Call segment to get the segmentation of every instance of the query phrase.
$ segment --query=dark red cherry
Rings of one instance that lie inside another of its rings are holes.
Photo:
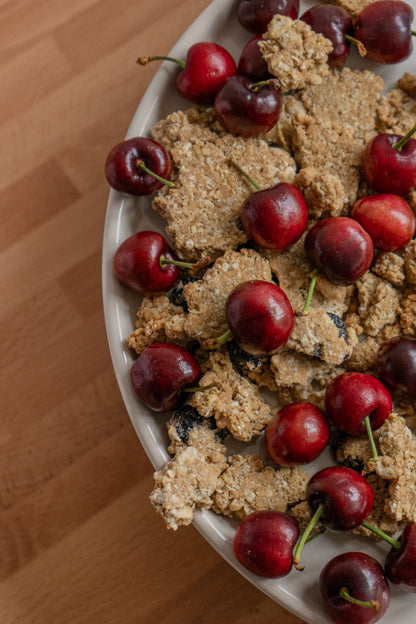
[[[315,32],[320,33],[332,42],[333,46],[333,50],[328,57],[328,64],[332,67],[339,67],[344,65],[349,55],[350,49],[349,43],[345,37],[347,35],[351,36],[353,32],[353,25],[351,17],[347,11],[341,7],[333,5],[324,4],[320,4],[312,7],[303,14],[300,19],[308,24]]]
[[[111,187],[118,191],[135,196],[149,195],[163,186],[164,181],[169,180],[171,173],[171,164],[168,154],[161,144],[149,138],[143,137],[135,137],[119,143],[112,148],[107,157],[105,165],[105,173],[107,180]],[[143,165],[150,171],[164,180],[158,179],[141,168]]]
[[[305,239],[305,251],[310,259],[325,275],[329,281],[335,284],[346,285],[354,283],[363,276],[370,266],[373,259],[374,251],[372,240],[357,221],[348,217],[330,217],[317,222],[309,231]]]
[[[406,195],[416,187],[416,140],[409,137],[416,129],[416,125],[405,137],[395,134],[382,133],[378,135],[367,144],[363,156],[363,170],[368,184],[376,191],[382,193],[390,193],[402,196]],[[402,143],[402,147],[397,147]]]
[[[275,250],[285,250],[300,239],[306,228],[308,215],[307,205],[300,191],[293,184],[282,182],[272,187],[257,191],[245,199],[240,210],[240,217],[244,228],[252,240],[260,246]]]
[[[320,591],[325,607],[331,618],[337,624],[372,624],[378,621],[385,614],[390,602],[390,589],[385,575],[381,566],[372,556],[359,552],[348,552],[336,556],[328,562],[321,572],[319,580]],[[351,597],[356,603],[350,601]]]
[[[406,3],[399,0],[384,0],[370,4],[361,11],[354,24],[354,37],[363,44],[367,52],[366,57],[374,62],[385,64],[392,64],[400,62],[409,57],[413,49],[412,34],[413,9]]]
[[[416,592],[416,523],[411,523],[406,526],[399,539],[399,548],[393,547],[389,552],[385,561],[385,570],[388,580],[402,590],[408,592]]]
[[[287,575],[292,567],[292,551],[299,534],[298,526],[293,518],[277,511],[268,511],[264,510],[251,513],[241,520],[233,541],[233,547],[236,558],[247,569],[259,576],[269,578],[279,578]]]
[[[351,213],[351,217],[359,222],[364,229],[370,236],[375,247],[384,251],[394,251],[406,246],[414,236],[416,227],[416,219],[414,214],[404,199],[398,195],[390,194],[378,194],[359,199],[355,204]]]
[[[170,57],[159,56],[145,57],[140,57],[137,62],[142,65],[154,60],[171,60],[183,68],[177,78],[177,89],[181,96],[188,100],[197,104],[213,104],[217,92],[231,76],[235,74],[237,70],[235,61],[227,50],[218,44],[210,42],[198,42],[190,47],[186,56],[186,61]]]
[[[278,81],[271,79],[262,85],[262,81],[255,84],[248,76],[236,75],[231,77],[217,94],[214,104],[215,115],[220,123],[227,131],[245,137],[256,137],[266,133],[275,126],[281,111],[281,94]]]
[[[241,0],[237,10],[237,16],[240,24],[248,30],[252,32],[260,34],[265,32],[269,23],[274,15],[279,14],[287,16],[293,19],[297,18],[299,9],[299,0]]]
[[[416,338],[404,336],[397,336],[386,341],[380,346],[377,357],[377,372],[381,380],[390,391],[416,399]]]
[[[262,55],[258,43],[262,38],[261,34],[254,37],[247,43],[242,52],[239,59],[237,68],[238,74],[242,74],[247,76],[252,80],[256,82],[259,81],[267,80],[272,77],[268,70],[267,64]]]
[[[138,398],[147,406],[155,411],[170,411],[179,406],[183,400],[182,391],[186,388],[195,385],[202,373],[198,362],[190,353],[175,345],[167,343],[154,343],[147,347],[134,362],[131,368],[131,381]]]
[[[370,426],[373,431],[380,428],[392,411],[392,400],[386,387],[377,379],[371,375],[357,372],[350,372],[339,375],[332,379],[326,390],[325,397],[325,408],[329,417],[342,431],[356,436],[366,433],[365,417],[369,416]]]
[[[279,465],[286,466],[302,465],[314,461],[324,449],[329,441],[330,429],[327,417],[321,409],[305,400],[288,404],[279,410],[268,424],[265,431],[265,444],[268,455],[272,461]]]
[[[243,350],[253,355],[263,356],[270,355],[277,351],[280,347],[286,343],[294,327],[294,313],[286,294],[275,283],[259,280],[251,280],[239,284],[227,298],[225,306],[228,325],[235,340]]]

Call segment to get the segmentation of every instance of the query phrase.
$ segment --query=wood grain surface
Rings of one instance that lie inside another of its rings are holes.
[[[1,342],[0,513],[0,620],[2,624],[192,624],[264,623],[299,624],[301,620],[282,609],[236,573],[191,527],[170,533],[147,501],[152,487],[152,468],[131,426],[114,377],[106,340],[101,298],[101,248],[108,189],[103,173],[103,162],[111,146],[122,139],[135,110],[157,66],[151,65],[138,69],[134,62],[139,53],[167,53],[177,39],[207,4],[208,0],[0,0],[0,142],[1,146],[0,193],[1,216],[0,241]]]

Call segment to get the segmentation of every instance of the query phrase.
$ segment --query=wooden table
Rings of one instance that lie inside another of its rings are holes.
[[[152,487],[152,468],[131,426],[114,377],[105,335],[101,297],[100,256],[108,188],[103,175],[103,162],[111,146],[123,138],[133,113],[157,67],[150,65],[138,71],[134,61],[139,53],[167,53],[178,37],[207,4],[209,0],[34,0],[0,0],[0,101],[0,139],[2,158],[0,173],[1,319],[2,331],[0,461],[0,620],[2,624],[192,624],[250,624],[271,621],[287,624],[300,624],[300,620],[279,607],[236,573],[207,545],[192,526],[170,533],[147,501]]]

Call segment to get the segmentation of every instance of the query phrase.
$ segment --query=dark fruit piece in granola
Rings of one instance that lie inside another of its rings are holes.
[[[381,64],[392,64],[400,62],[410,56],[413,47],[412,36],[413,9],[406,3],[399,0],[384,0],[372,3],[363,9],[358,16],[354,24],[354,37],[364,45],[366,52],[366,58]]]
[[[416,338],[404,336],[396,336],[386,341],[380,346],[377,357],[377,372],[381,380],[390,391],[416,399]]]
[[[308,214],[307,206],[302,194],[293,184],[282,182],[272,187],[256,191],[246,198],[240,209],[240,218],[245,230],[253,241],[259,245],[266,248],[281,251],[286,249],[298,241],[306,229]]]
[[[288,404],[279,410],[268,424],[265,431],[265,445],[269,458],[278,465],[287,466],[293,466],[306,464],[316,459],[324,449],[329,441],[330,429],[327,417],[321,409],[305,400]]]
[[[330,419],[343,431],[351,435],[357,436],[365,434],[366,430],[365,418],[368,416],[371,428],[374,431],[381,427],[392,411],[392,400],[386,387],[377,379],[368,373],[350,372],[336,376],[327,387],[325,395],[325,409]]]
[[[410,137],[416,130],[416,125],[404,136],[393,134],[383,133],[378,135],[367,144],[363,156],[363,170],[368,184],[376,191],[382,193],[390,193],[402,196],[406,195],[416,187],[416,140]]]
[[[239,284],[227,298],[225,306],[227,322],[234,338],[241,348],[252,355],[265,356],[275,353],[280,347],[286,343],[294,327],[294,313],[288,298],[282,289],[273,283],[261,280],[251,280]]]
[[[372,624],[378,621],[385,613],[390,603],[390,591],[386,577],[381,566],[375,559],[368,555],[360,552],[348,552],[336,556],[328,562],[321,572],[319,580],[320,592],[326,608],[332,620],[337,624]]]
[[[310,259],[325,275],[330,282],[341,285],[348,285],[354,283],[363,276],[370,266],[373,259],[374,251],[372,240],[358,222],[348,217],[330,217],[317,222],[309,231],[305,239],[305,251]]]
[[[110,150],[105,163],[105,174],[108,182],[115,190],[135,196],[142,196],[152,194],[165,184],[173,185],[169,180],[172,168],[170,159],[164,147],[158,142],[146,137],[135,137],[118,143]]]
[[[253,355],[245,351],[239,346],[235,340],[227,341],[227,348],[230,359],[234,367],[240,374],[248,376],[255,371],[262,371],[265,361],[266,361],[264,357]]]
[[[236,75],[231,77],[217,93],[214,104],[214,111],[217,119],[227,131],[245,137],[255,137],[265,134],[277,123],[281,110],[281,94],[278,81],[274,79],[258,82],[254,82],[245,75]]]
[[[169,294],[169,298],[170,302],[183,308],[185,312],[188,312],[188,305],[184,295],[184,286],[190,283],[197,281],[202,278],[195,275],[184,275],[177,281],[172,290]]]
[[[407,592],[416,592],[416,523],[411,523],[406,526],[399,539],[398,547],[393,547],[389,552],[385,561],[385,571],[388,578],[394,585]]]
[[[332,67],[339,67],[344,65],[349,55],[350,49],[349,44],[345,36],[347,35],[351,36],[353,32],[353,25],[351,17],[347,11],[341,7],[324,4],[320,4],[312,7],[300,16],[300,19],[309,25],[315,32],[320,33],[332,42],[333,46],[333,50],[328,56],[328,64]]]
[[[197,104],[212,104],[218,91],[230,77],[236,74],[237,69],[235,61],[227,50],[218,44],[210,42],[198,42],[190,47],[186,56],[186,61],[170,57],[158,56],[140,57],[137,62],[142,65],[155,60],[166,60],[173,61],[182,68],[177,78],[176,84],[179,94],[186,99]]]
[[[254,81],[260,81],[269,79],[271,76],[268,70],[267,64],[262,55],[258,43],[262,38],[261,34],[254,37],[247,43],[242,52],[239,59],[237,68],[238,74],[242,74],[247,76]]]
[[[299,534],[298,526],[294,519],[287,515],[277,511],[267,511],[263,510],[251,513],[241,520],[233,541],[233,547],[236,558],[246,569],[259,576],[267,578],[279,578],[287,575],[292,567],[292,551]]]
[[[269,23],[274,15],[281,14],[289,17],[293,19],[297,18],[299,9],[299,0],[241,0],[237,10],[237,16],[240,23],[243,27],[252,32],[260,34],[265,32]]]
[[[408,244],[414,235],[416,227],[416,219],[414,214],[404,199],[398,195],[390,194],[378,194],[359,199],[355,204],[351,213],[351,217],[359,222],[364,229],[370,236],[373,242],[374,247],[386,251],[392,251],[400,249]]]
[[[183,400],[182,392],[187,388],[195,385],[202,373],[198,362],[190,353],[175,345],[167,343],[154,343],[147,347],[134,362],[131,368],[131,381],[138,398],[147,406],[153,410],[162,412],[176,409]]]

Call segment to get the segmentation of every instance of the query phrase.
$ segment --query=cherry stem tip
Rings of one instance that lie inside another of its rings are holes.
[[[372,525],[366,521],[362,521],[362,526],[372,532],[376,535],[384,540],[397,550],[401,549],[401,542],[393,538],[384,532],[380,529]]]
[[[296,545],[294,550],[293,557],[293,562],[297,570],[302,570],[303,568],[298,565],[300,560],[301,552],[309,537],[311,532],[319,520],[323,513],[325,509],[325,504],[321,503],[316,510],[312,518],[308,524],[299,541]]]
[[[310,285],[308,291],[307,296],[304,307],[301,311],[296,314],[299,316],[307,316],[309,313],[309,309],[312,299],[313,294],[317,280],[317,279],[321,272],[321,268],[317,268],[314,273],[312,277]]]
[[[159,264],[162,267],[166,265],[174,265],[182,268],[195,270],[199,270],[203,268],[209,264],[211,260],[209,256],[205,256],[198,261],[194,263],[183,261],[177,260],[173,260],[169,259],[164,256],[160,256]]]
[[[136,62],[141,65],[146,65],[151,62],[156,60],[160,60],[165,61],[165,60],[173,62],[180,66],[181,68],[185,68],[186,62],[183,60],[172,57],[164,56],[143,56],[138,58]]]
[[[230,163],[252,184],[258,191],[262,191],[262,187],[249,176],[246,171],[244,171],[236,161],[232,159],[230,159]]]

